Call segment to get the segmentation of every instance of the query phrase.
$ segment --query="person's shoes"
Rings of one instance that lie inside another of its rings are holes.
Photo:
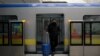
[[[54,56],[55,52],[53,51],[51,55],[52,56]]]
[[[51,56],[54,56],[54,53],[52,53]]]

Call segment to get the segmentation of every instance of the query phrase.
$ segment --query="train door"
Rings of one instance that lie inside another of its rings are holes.
[[[36,17],[36,30],[37,28],[36,32],[37,46],[36,45],[37,52],[40,52],[41,54],[42,48],[43,39],[44,40],[46,39],[44,38],[43,37],[44,33],[43,35],[44,31],[46,31],[48,26],[50,23],[52,19],[56,19],[57,22],[60,27],[61,30],[58,41],[59,44],[58,45],[56,48],[56,53],[60,52],[61,54],[64,50],[64,41],[63,43],[64,37],[64,15],[62,14],[37,14]]]
[[[100,56],[100,52],[99,54],[100,50],[100,37],[99,39],[100,35],[100,29],[99,24],[100,26],[100,21],[71,21],[70,24],[70,45],[71,43],[70,48],[70,56]]]

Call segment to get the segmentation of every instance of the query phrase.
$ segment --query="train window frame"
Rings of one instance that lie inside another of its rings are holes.
[[[91,46],[92,44],[92,40],[91,33],[92,35],[91,31],[92,33],[91,26],[92,28],[91,22],[87,21],[85,22],[84,23],[84,34],[83,32],[84,36],[84,45],[87,46]],[[89,36],[90,40],[89,38],[90,42],[88,45],[86,42],[86,33],[85,35],[86,31],[85,32],[86,28],[86,25],[87,23],[91,24],[89,26],[90,30],[89,31]]]
[[[8,24],[9,25],[9,22],[0,22],[1,25],[2,23],[2,32],[0,32],[0,33],[4,34],[2,36],[2,44],[0,44],[0,46],[9,46],[10,44],[10,43],[9,39],[10,41],[9,36],[9,31],[7,33],[8,38],[7,36],[8,39],[8,43],[6,44],[4,43],[5,41],[4,37],[5,39],[4,32],[5,34],[4,29],[4,24]],[[8,27],[7,29],[9,30],[9,26]]]
[[[7,27],[8,31],[8,44],[4,44],[5,40],[4,39],[5,38],[3,34],[3,44],[5,46],[11,45],[10,44],[10,37],[9,33],[10,35],[9,30],[9,22],[3,22],[3,33],[5,33],[4,30],[4,24],[8,24],[8,29]]]
[[[92,24],[99,23],[100,23],[100,21],[87,21],[84,23],[90,23],[90,27],[91,25],[90,30],[90,44],[88,44],[84,43],[85,46],[100,46],[100,44],[93,44],[92,41],[93,40],[92,33],[93,32],[92,29]],[[85,37],[84,36],[84,38],[85,38]],[[84,42],[85,42],[85,41],[84,40]]]
[[[93,20],[96,18],[94,18],[91,20],[85,20],[90,18],[86,18],[88,17],[100,17],[100,15],[84,15],[83,17],[83,21],[87,21],[84,23],[89,22],[90,22],[90,27],[91,25],[90,32],[90,39],[91,37],[90,42],[92,43],[88,44],[84,44],[87,46],[100,46],[100,44],[93,44],[92,41],[93,37],[92,36],[92,31],[93,33],[92,28],[92,24],[99,23],[100,23],[100,19],[99,21],[97,20]]]
[[[70,31],[70,45],[73,46],[79,46],[83,45],[83,22],[81,21],[72,21],[69,23]],[[81,34],[81,44],[72,44],[72,37],[71,33],[72,29],[71,31],[72,26],[70,26],[74,23],[80,23],[81,25],[81,31],[82,29]]]
[[[11,42],[10,39],[11,41],[10,36],[10,31],[9,33],[10,30],[9,29],[10,25],[9,24],[10,20],[18,20],[18,19],[17,15],[0,15],[0,23],[4,26],[2,27],[3,29],[2,33],[3,33],[2,37],[3,41],[2,39],[2,45],[0,43],[0,46],[7,46],[11,46]],[[4,33],[6,32],[4,28],[6,23],[7,24],[8,24],[7,28],[8,26],[7,30],[8,28],[7,32],[7,36],[8,40],[7,41],[7,45],[6,43],[6,39],[3,38],[5,38]]]
[[[11,46],[23,46],[24,45],[23,42],[24,41],[23,38],[23,22],[10,22],[11,26],[11,30],[10,28],[11,32],[10,35],[11,33]],[[21,44],[13,44],[12,41],[13,43],[12,38],[12,24],[14,23],[21,23],[22,27],[21,25],[22,29],[22,36],[21,40],[22,40]]]

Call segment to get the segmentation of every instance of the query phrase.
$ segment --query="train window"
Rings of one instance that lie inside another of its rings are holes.
[[[90,42],[91,36],[90,34],[91,30],[91,24],[89,23],[85,23],[84,30],[85,30],[84,33],[85,37],[84,35],[85,39],[84,37],[85,41],[86,46],[87,45],[91,44],[91,40]]]
[[[11,36],[12,34],[11,38],[12,36],[12,42],[11,40],[12,45],[23,45],[23,23],[21,22],[11,22],[11,29],[12,27],[11,32],[12,30]]]
[[[82,45],[82,23],[78,22],[79,23],[71,23],[70,26],[71,27],[70,32],[71,44],[72,45]]]
[[[85,39],[85,44],[88,44],[86,43],[93,45],[100,45],[100,37],[99,39],[100,35],[100,25],[99,27],[100,23],[100,15],[85,15],[83,18],[84,21],[91,21],[91,23],[87,23],[89,24],[85,23],[85,27],[86,25],[88,26],[84,28],[87,29],[85,32],[88,31],[87,36],[89,37],[85,37],[86,41]],[[86,34],[85,33],[85,35],[86,35]]]
[[[16,15],[0,15],[0,22],[8,22],[10,20],[17,20],[18,19]]]
[[[8,45],[8,44],[9,34],[8,36],[9,32],[8,30],[9,30],[8,26],[9,28],[8,23],[4,23],[3,26],[4,29],[3,34],[4,38],[3,36],[4,40],[4,45]]]
[[[100,25],[99,27],[100,23],[92,23],[92,35],[91,33],[92,39],[92,44],[100,44]]]
[[[17,20],[17,16],[15,15],[0,15],[0,45],[10,45],[11,43],[10,38],[11,40],[10,35],[10,30],[9,27],[10,29],[9,22],[11,20]]]
[[[84,21],[100,21],[100,15],[85,15],[83,18]]]
[[[3,26],[0,22],[0,45],[3,45]]]

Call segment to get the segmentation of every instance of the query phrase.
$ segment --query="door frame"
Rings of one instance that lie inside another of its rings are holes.
[[[61,31],[65,31],[65,24],[64,24],[64,14],[61,13],[48,13],[48,15],[52,15],[53,14],[53,15],[63,15],[63,23],[64,25],[63,25],[64,27],[63,28],[64,30]],[[36,25],[37,25],[37,18],[38,16],[37,15],[46,15],[47,13],[46,14],[45,13],[42,14],[40,13],[40,14],[36,14]],[[63,40],[64,40],[65,37],[65,32],[64,32]],[[63,41],[63,51],[64,51],[64,41]],[[37,52],[37,42],[36,42],[36,52]],[[49,19],[50,19],[50,23],[52,19],[51,19],[51,17]],[[63,52],[63,53],[66,53],[66,52]],[[59,19],[57,21],[58,21]],[[36,34],[37,35],[37,33]],[[37,38],[36,39],[37,40]],[[36,26],[37,27],[37,26]],[[36,29],[37,29],[37,28]],[[36,31],[37,32],[37,31]],[[36,36],[37,37],[37,36]]]

